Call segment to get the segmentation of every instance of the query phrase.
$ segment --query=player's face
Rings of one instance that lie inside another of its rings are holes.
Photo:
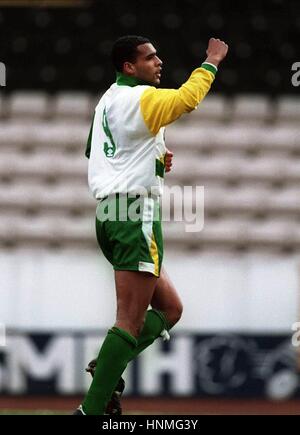
[[[153,85],[159,85],[161,76],[162,62],[158,56],[155,49],[151,43],[140,44],[137,48],[138,55],[134,64],[130,64],[133,66],[134,76],[141,80]]]

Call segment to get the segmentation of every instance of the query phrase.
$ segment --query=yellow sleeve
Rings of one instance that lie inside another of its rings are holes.
[[[214,79],[214,73],[202,67],[201,67],[194,70],[189,79],[178,89],[158,89],[154,87],[150,87],[144,91],[140,100],[140,104],[142,115],[147,126],[154,135],[158,133],[159,129],[164,126],[171,123],[180,117],[184,113],[194,110],[197,106],[204,98],[208,92]]]

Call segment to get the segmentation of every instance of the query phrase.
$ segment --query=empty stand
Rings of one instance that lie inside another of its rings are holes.
[[[273,112],[269,116],[270,102],[265,95],[246,97],[241,94],[233,98],[217,95],[209,96],[192,114],[184,116],[180,123],[169,126],[166,131],[167,146],[174,152],[174,163],[172,171],[166,175],[166,188],[179,189],[168,204],[164,203],[164,212],[170,211],[171,222],[164,224],[165,239],[169,242],[192,248],[283,249],[300,249],[300,135],[297,123],[297,109],[292,110],[291,99],[284,96],[276,99]],[[6,245],[31,244],[67,245],[76,243],[95,247],[94,220],[96,203],[88,189],[87,175],[88,161],[84,155],[87,138],[94,108],[101,94],[61,92],[53,95],[37,92],[18,92],[0,97],[0,242]],[[186,219],[187,207],[191,217],[196,213],[199,219],[204,216],[206,222],[202,231],[186,232],[186,225],[190,220],[178,221],[181,212]],[[195,197],[195,186],[204,186],[204,209],[200,198]]]

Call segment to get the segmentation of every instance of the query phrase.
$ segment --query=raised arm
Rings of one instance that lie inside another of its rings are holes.
[[[210,38],[207,50],[207,58],[200,68],[195,69],[187,81],[178,89],[158,89],[154,87],[149,88],[141,95],[141,111],[145,122],[149,129],[153,134],[157,134],[160,128],[171,123],[177,119],[184,113],[194,110],[207,94],[215,77],[219,63],[225,58],[229,47],[224,42],[214,38]]]

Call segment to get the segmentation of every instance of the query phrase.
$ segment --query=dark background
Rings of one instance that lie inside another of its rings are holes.
[[[223,39],[230,45],[229,55],[220,70],[218,79],[214,85],[214,92],[229,94],[240,92],[275,95],[296,92],[291,83],[291,65],[300,59],[299,47],[300,33],[300,2],[296,0],[255,0],[248,2],[225,0],[220,1],[176,0],[161,1],[125,0],[88,1],[79,7],[10,7],[0,6],[0,28],[1,60],[7,67],[7,92],[16,89],[45,89],[50,92],[63,89],[71,89],[95,91],[106,88],[115,80],[109,57],[112,44],[117,37],[126,34],[140,34],[150,37],[164,62],[163,87],[176,87],[186,80],[190,72],[204,60],[207,41],[211,36]]]

